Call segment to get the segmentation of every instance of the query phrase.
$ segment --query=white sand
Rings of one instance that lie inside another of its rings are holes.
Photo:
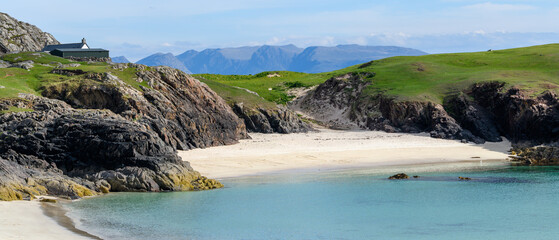
[[[320,171],[327,169],[338,169],[387,165],[400,165],[449,162],[495,160],[505,160],[508,156],[507,152],[510,148],[510,142],[488,143],[482,145],[466,144],[453,140],[434,139],[425,134],[409,134],[389,133],[374,131],[341,131],[322,129],[317,132],[294,134],[265,134],[253,133],[250,140],[241,140],[239,144],[186,151],[178,151],[184,161],[190,161],[192,167],[203,175],[213,178],[223,178],[256,175],[288,170]]]
[[[19,239],[24,240],[31,240],[35,239],[40,240],[55,240],[92,239],[77,234],[60,225],[53,219],[45,215],[41,207],[41,203],[36,201],[12,201],[10,202],[0,201],[0,239],[5,240]]]

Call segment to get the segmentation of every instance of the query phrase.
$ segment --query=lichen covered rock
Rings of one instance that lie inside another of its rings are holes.
[[[0,54],[5,53],[27,51],[39,51],[47,44],[60,44],[51,34],[42,31],[34,25],[19,21],[4,13],[0,13]]]

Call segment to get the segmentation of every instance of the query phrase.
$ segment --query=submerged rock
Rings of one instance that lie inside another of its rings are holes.
[[[388,179],[409,179],[409,176],[407,174],[403,173],[399,173],[389,177]]]

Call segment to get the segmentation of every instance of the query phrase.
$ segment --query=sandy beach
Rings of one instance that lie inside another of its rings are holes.
[[[478,145],[470,143],[466,144],[459,141],[432,138],[425,134],[412,134],[390,133],[375,131],[343,131],[323,129],[317,132],[290,134],[270,134],[250,133],[252,139],[241,140],[239,144],[186,151],[178,151],[184,161],[190,161],[192,167],[203,175],[213,178],[226,178],[253,175],[266,174],[283,171],[318,171],[347,168],[436,163],[468,161],[503,160],[507,159],[510,142],[489,143]]]
[[[92,236],[87,238],[87,233],[75,229],[69,219],[55,207],[42,208],[41,204],[46,204],[35,201],[9,201],[11,202],[0,201],[0,239],[5,240],[30,240],[34,239],[41,240],[62,240],[99,239]]]

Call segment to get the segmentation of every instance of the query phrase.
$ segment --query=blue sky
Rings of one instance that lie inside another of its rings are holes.
[[[464,0],[389,0],[385,1],[365,0],[347,0],[343,1],[325,0],[242,0],[238,1],[224,0],[188,1],[180,0],[101,0],[84,2],[67,0],[59,1],[29,0],[17,0],[2,4],[0,11],[5,12],[18,19],[38,26],[44,31],[51,32],[60,42],[76,42],[86,36],[91,47],[102,47],[111,50],[111,56],[125,55],[132,60],[137,60],[156,52],[168,52],[179,54],[190,49],[197,49],[267,44],[272,45],[294,44],[300,47],[315,45],[331,46],[339,44],[392,45],[416,48],[431,53],[477,51],[559,42],[559,2],[555,0],[494,0],[490,1]]]

